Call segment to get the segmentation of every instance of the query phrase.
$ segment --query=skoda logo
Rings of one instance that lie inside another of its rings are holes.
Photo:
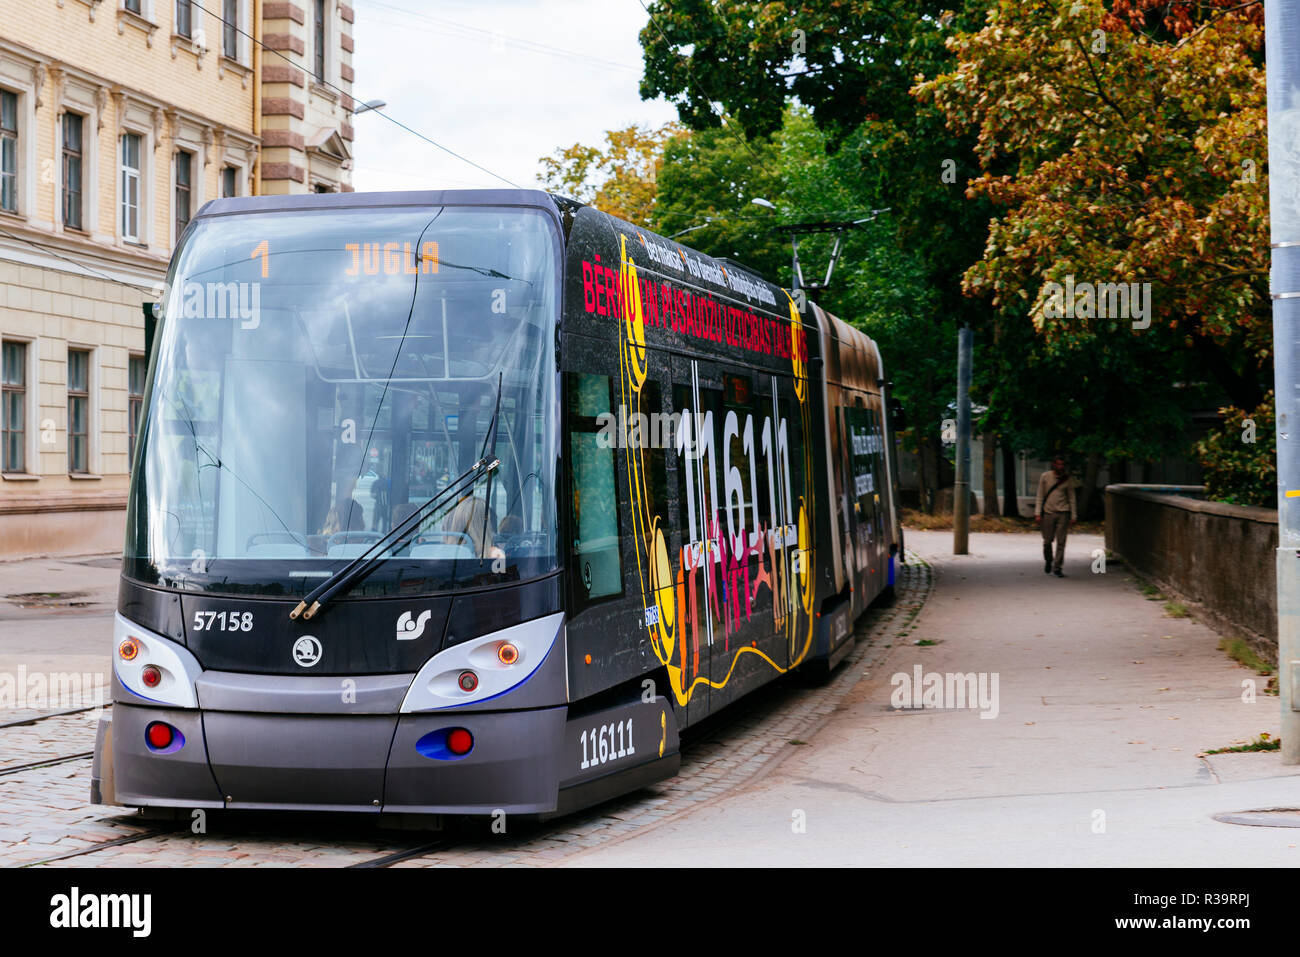
[[[297,664],[305,668],[310,668],[319,662],[322,652],[322,648],[320,642],[312,636],[302,636],[294,644],[292,650],[293,657]]]

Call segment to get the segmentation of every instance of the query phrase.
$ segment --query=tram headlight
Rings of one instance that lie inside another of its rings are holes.
[[[478,686],[479,680],[475,672],[467,670],[459,674],[458,684],[462,691],[468,693],[472,693]]]
[[[502,643],[498,646],[497,653],[498,660],[504,665],[509,666],[514,664],[519,660],[520,654],[519,649],[512,643],[507,641]]]
[[[140,643],[133,637],[128,637],[120,643],[118,650],[119,655],[123,661],[130,661],[134,659],[138,656],[140,649]]]
[[[141,680],[148,688],[155,688],[161,683],[163,675],[161,669],[154,665],[145,665],[141,672]]]

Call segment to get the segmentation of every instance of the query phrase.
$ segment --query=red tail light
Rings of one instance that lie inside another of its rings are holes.
[[[168,748],[172,744],[174,736],[172,728],[161,722],[153,722],[146,729],[146,737],[149,744],[154,748],[160,750]]]

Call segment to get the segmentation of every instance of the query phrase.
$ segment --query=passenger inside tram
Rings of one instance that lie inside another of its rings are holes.
[[[364,510],[353,496],[356,484],[354,479],[345,479],[338,484],[336,500],[326,515],[319,534],[328,535],[340,532],[365,530],[366,522]]]
[[[467,496],[459,501],[454,509],[442,523],[442,530],[450,541],[466,542],[473,547],[476,557],[490,559],[502,559],[506,557],[504,551],[494,543],[496,535],[495,518],[488,512],[484,498]]]

